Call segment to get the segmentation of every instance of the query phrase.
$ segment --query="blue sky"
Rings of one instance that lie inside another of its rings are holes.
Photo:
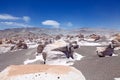
[[[94,28],[115,28],[120,29],[120,0],[0,0],[0,29],[23,27],[36,27],[55,28],[62,28],[66,29],[79,28],[87,27]]]

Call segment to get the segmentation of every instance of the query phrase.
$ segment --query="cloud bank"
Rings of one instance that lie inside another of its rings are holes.
[[[35,27],[30,25],[26,24],[32,19],[28,16],[17,17],[9,14],[0,14],[0,26],[3,26],[7,28],[18,27]]]

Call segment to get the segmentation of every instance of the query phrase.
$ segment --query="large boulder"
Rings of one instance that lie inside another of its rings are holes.
[[[120,37],[117,37],[114,39],[120,42]]]
[[[28,49],[28,47],[26,43],[24,43],[20,42],[16,44],[17,49]]]
[[[91,38],[95,40],[93,41],[96,41],[100,39],[100,36],[95,34],[93,34],[89,36]]]
[[[37,49],[37,53],[42,53],[43,49],[44,49],[45,45],[39,44],[41,45],[38,45]]]
[[[18,66],[10,66],[8,67],[0,73],[0,79],[3,80],[85,80],[85,78],[80,71],[76,69],[73,67],[66,66],[54,65],[20,65]]]
[[[119,42],[120,42],[120,33],[112,35],[110,40],[115,40]]]
[[[56,41],[52,44],[50,44],[46,45],[42,52],[44,60],[44,63],[46,63],[46,58],[48,60],[54,58],[55,58],[55,55],[59,53],[61,53],[66,54],[64,55],[68,58],[72,57],[70,58],[74,59],[73,55],[74,51],[74,49],[78,48],[80,46],[76,43],[78,42],[74,42],[68,43],[61,39],[62,40],[58,40]],[[43,53],[44,53],[44,54],[43,55]],[[47,56],[46,57],[46,55],[47,55]],[[54,56],[53,56],[53,55],[54,55]]]
[[[54,38],[57,40],[61,39],[61,37],[62,36],[58,35]]]
[[[10,50],[23,49],[28,49],[28,47],[26,43],[20,42],[18,43],[13,46],[11,46]]]
[[[80,38],[84,38],[84,35],[80,33],[81,34],[76,35],[76,37]]]
[[[100,47],[96,47],[96,51],[98,56],[101,57],[105,57],[107,55],[108,56],[112,56],[114,52],[114,48],[117,46],[114,46],[113,42],[112,44],[107,45],[109,46]]]
[[[0,44],[4,43],[3,42],[0,38]]]
[[[6,44],[14,44],[16,43],[12,40],[8,40],[7,39]]]
[[[28,47],[26,43],[23,43],[21,47],[23,49],[28,49]]]

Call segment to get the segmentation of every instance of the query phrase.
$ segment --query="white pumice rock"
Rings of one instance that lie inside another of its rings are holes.
[[[54,65],[22,65],[16,66],[18,65],[14,66],[13,65],[8,67],[0,73],[0,79],[3,80],[86,80],[82,73],[78,70],[73,67],[66,66]]]

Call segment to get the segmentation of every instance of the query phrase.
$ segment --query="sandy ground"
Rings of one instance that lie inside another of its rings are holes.
[[[90,46],[91,47],[87,46],[88,47],[83,46],[79,49],[76,49],[75,51],[80,54],[86,57],[84,57],[84,58],[79,61],[75,61],[74,65],[71,66],[73,66],[82,72],[83,75],[85,76],[86,80],[114,80],[114,78],[119,78],[120,76],[120,55],[118,56],[107,57],[101,58],[98,57],[95,52],[96,47]],[[4,53],[6,54],[0,54],[0,71],[1,71],[9,65],[10,65],[13,64],[11,65],[17,64],[15,65],[23,64],[23,63],[27,58],[32,59],[36,58],[35,57],[35,53],[36,49],[29,49],[27,50],[22,50],[14,52]],[[37,62],[32,63],[34,64],[43,64],[43,62],[37,61]],[[120,54],[120,51],[115,51],[119,54]]]

